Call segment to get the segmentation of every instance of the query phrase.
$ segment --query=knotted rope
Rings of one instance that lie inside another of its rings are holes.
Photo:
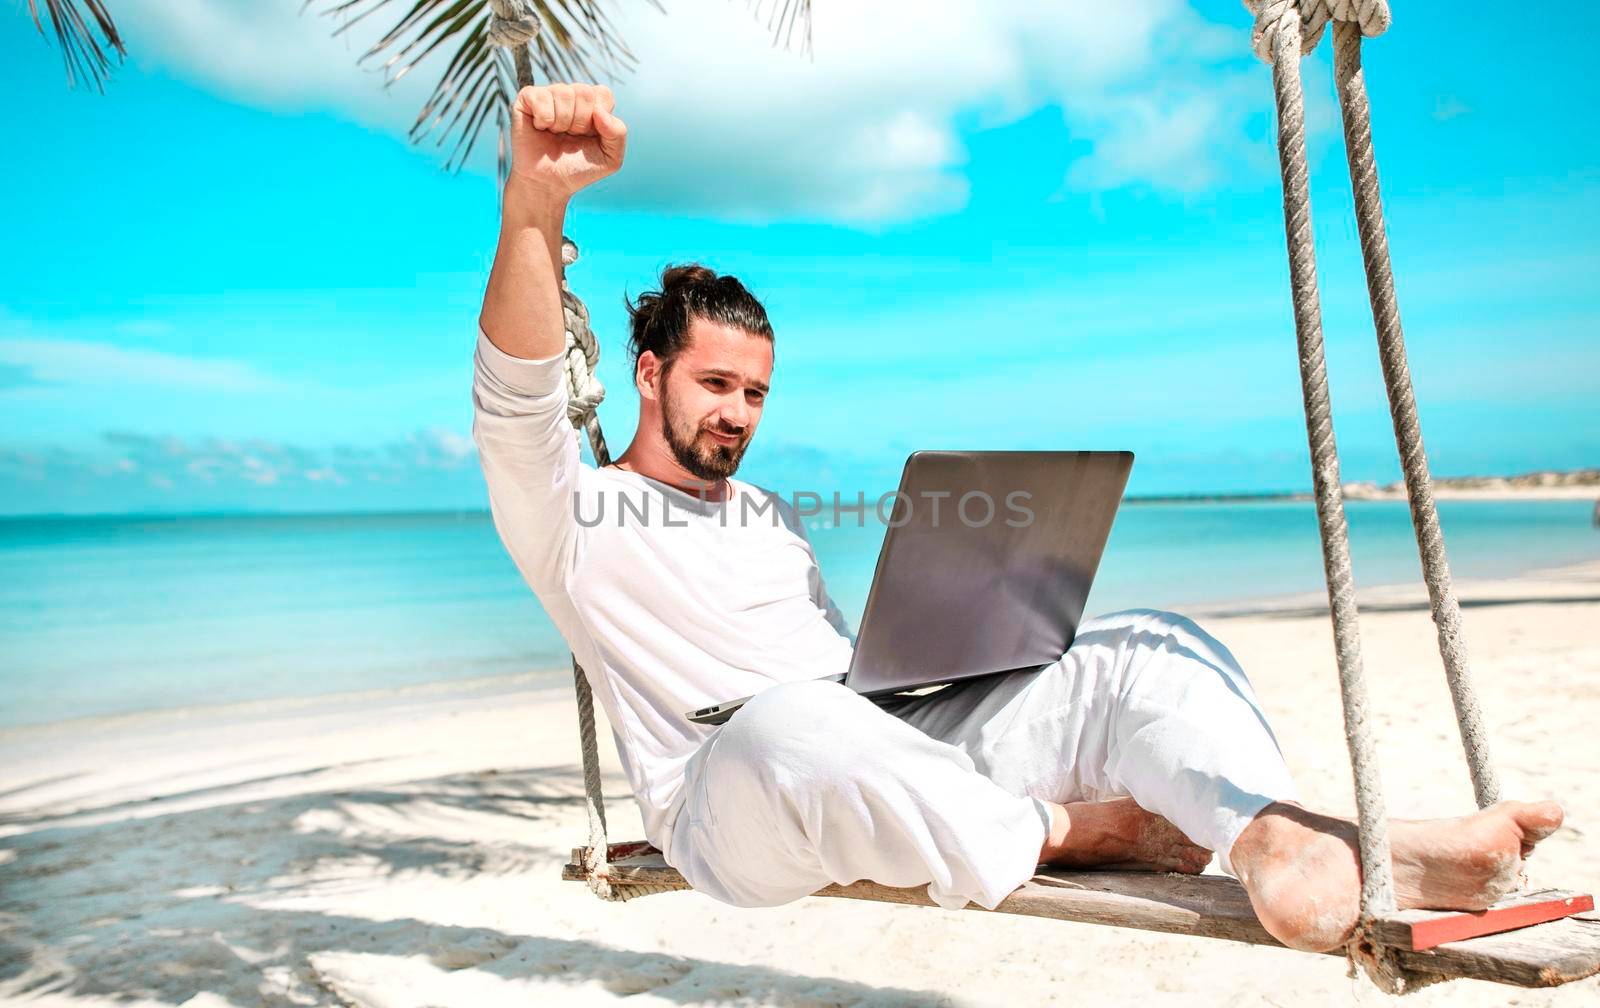
[[[511,52],[518,89],[532,85],[534,81],[532,63],[527,44],[536,37],[542,29],[542,23],[531,0],[489,0],[490,14],[485,30],[486,41],[491,45],[502,47]]]
[[[586,674],[574,655],[572,661],[577,708],[589,842],[582,857],[588,886],[595,895],[611,902],[683,888],[673,884],[614,884],[609,877],[607,856],[608,842],[592,690]],[[577,260],[579,252],[575,243],[563,236],[561,293],[566,341],[566,371],[569,395],[568,420],[586,432],[596,466],[610,465],[610,456],[596,412],[606,392],[594,372],[599,358],[599,347],[590,327],[587,309],[566,283],[565,269]],[[487,28],[488,41],[511,50],[519,89],[533,84],[532,66],[527,44],[543,27],[530,0],[489,0],[491,12]]]
[[[566,371],[569,395],[568,418],[575,428],[587,428],[597,466],[609,464],[609,454],[601,433],[596,410],[605,393],[603,387],[594,376],[594,367],[598,360],[598,345],[588,325],[587,309],[567,285],[564,268],[577,260],[577,245],[563,236],[561,293],[566,335]],[[589,889],[605,900],[623,900],[633,893],[614,888],[607,878],[607,831],[591,685],[574,654],[572,661],[577,706],[589,841],[583,858]]]
[[[1243,0],[1256,19],[1252,35],[1252,46],[1257,55],[1270,65],[1273,61],[1272,40],[1280,25],[1285,25],[1292,14],[1297,20],[1301,52],[1306,55],[1316,49],[1328,20],[1359,25],[1362,34],[1373,37],[1382,33],[1389,27],[1391,18],[1387,0]]]
[[[534,4],[529,0],[489,0],[490,14],[487,25],[487,37],[489,44],[509,49],[526,44],[538,35],[543,26]]]
[[[608,841],[591,684],[574,654],[572,661],[577,706],[589,840],[583,856],[586,880],[592,892],[603,899],[617,901],[684,888],[674,884],[617,884],[609,879],[607,856]],[[598,344],[589,325],[587,309],[566,283],[565,269],[578,259],[578,246],[564,236],[562,244],[562,271],[561,290],[566,338],[566,371],[569,393],[568,420],[586,432],[596,465],[604,467],[611,461],[596,410],[606,391],[594,373],[599,357]]]
[[[567,372],[569,388],[568,418],[575,428],[585,429],[589,432],[592,448],[594,439],[600,438],[600,449],[596,451],[596,465],[609,465],[609,456],[603,461],[599,458],[604,452],[603,436],[598,426],[597,407],[604,399],[605,389],[594,373],[599,357],[598,344],[592,332],[586,307],[565,283],[564,270],[561,292],[567,340]],[[579,251],[575,243],[564,237],[562,244],[563,268],[577,261]]]
[[[1326,373],[1310,203],[1304,129],[1304,97],[1300,74],[1302,39],[1300,6],[1289,0],[1246,0],[1246,6],[1258,14],[1256,35],[1269,49],[1278,115],[1278,145],[1283,182],[1286,233],[1303,396],[1315,494],[1340,680],[1347,745],[1355,781],[1362,880],[1361,908],[1364,921],[1396,909],[1384,801],[1368,718],[1357,610]],[[1321,0],[1306,4],[1325,13]]]
[[[686,888],[677,884],[618,884],[609,879],[607,857],[608,841],[591,684],[574,654],[572,662],[577,705],[589,838],[583,857],[587,883],[592,892],[608,901],[623,901],[641,896]],[[562,246],[563,271],[561,289],[567,342],[566,369],[569,391],[568,418],[573,425],[586,431],[596,466],[607,466],[611,461],[596,410],[606,391],[594,373],[599,357],[598,344],[590,328],[585,305],[568,287],[564,270],[579,258],[577,245],[564,236]]]
[[[1372,732],[1368,725],[1357,611],[1324,360],[1304,138],[1304,97],[1299,58],[1314,48],[1327,21],[1333,20],[1336,74],[1368,286],[1397,441],[1443,661],[1480,807],[1495,800],[1498,788],[1489,760],[1481,717],[1467,669],[1458,602],[1453,593],[1423,448],[1394,292],[1370,130],[1370,111],[1360,67],[1360,35],[1378,35],[1389,26],[1390,16],[1386,0],[1244,0],[1256,19],[1252,45],[1271,64],[1278,111],[1279,154],[1284,188],[1286,233],[1308,435],[1339,672],[1347,742],[1355,782],[1362,881],[1360,919],[1346,952],[1378,986],[1392,993],[1415,990],[1429,979],[1409,972],[1372,935],[1373,919],[1395,910],[1387,821]]]

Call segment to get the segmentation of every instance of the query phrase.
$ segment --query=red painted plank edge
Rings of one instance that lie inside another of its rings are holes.
[[[1593,910],[1595,905],[1592,895],[1584,895],[1475,912],[1467,912],[1434,918],[1411,924],[1412,951],[1422,951],[1449,942],[1498,933],[1564,918],[1575,914]]]

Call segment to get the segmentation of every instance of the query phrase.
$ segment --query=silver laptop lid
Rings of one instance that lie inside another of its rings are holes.
[[[908,458],[858,633],[847,682],[859,693],[874,693],[913,688],[1054,662],[1073,640],[1134,460],[1131,452],[984,451],[980,452],[917,451]]]

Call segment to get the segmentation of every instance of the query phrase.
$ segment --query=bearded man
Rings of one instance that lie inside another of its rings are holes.
[[[775,333],[762,306],[739,281],[698,266],[673,267],[632,307],[631,346],[640,416],[634,440],[612,466],[584,466],[568,417],[559,251],[566,208],[576,192],[622,167],[627,134],[608,89],[580,84],[523,88],[513,108],[512,157],[498,247],[481,314],[474,377],[475,435],[498,529],[508,551],[582,665],[608,717],[648,838],[697,891],[739,906],[779,905],[836,882],[921,886],[943,907],[995,906],[1044,863],[1199,872],[1213,857],[1243,884],[1265,928],[1288,946],[1321,951],[1342,943],[1356,925],[1360,874],[1351,822],[1304,809],[1246,677],[1227,649],[1187,618],[1143,609],[1086,621],[1068,652],[1042,670],[992,676],[879,705],[826,678],[847,670],[854,645],[792,507],[734,475],[760,424],[773,378]],[[1524,855],[1562,823],[1558,804],[1505,802],[1461,819],[1391,823],[1394,874],[1401,907],[1479,910],[1514,888]],[[720,727],[691,724],[684,712],[743,695],[756,695]],[[628,509],[638,520],[583,520]]]

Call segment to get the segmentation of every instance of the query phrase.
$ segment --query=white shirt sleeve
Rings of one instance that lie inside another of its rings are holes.
[[[573,507],[581,464],[575,430],[567,419],[566,354],[541,360],[515,358],[496,347],[480,329],[474,361],[474,440],[478,447],[496,528],[517,567],[542,600],[549,593],[563,591],[575,559],[578,526]]]

